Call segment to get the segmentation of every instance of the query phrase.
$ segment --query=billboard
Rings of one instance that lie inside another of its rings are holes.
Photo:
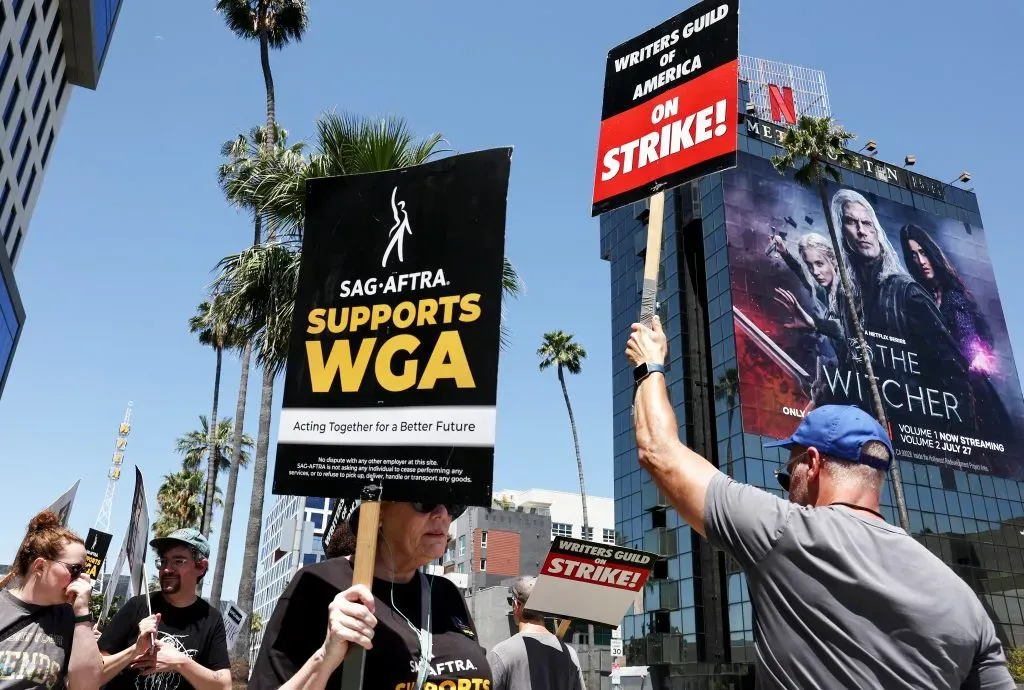
[[[607,59],[592,208],[594,216],[651,196],[655,193],[734,165],[737,145],[738,49],[738,0],[704,0],[667,21],[609,51]]]
[[[453,156],[411,168],[314,180],[309,183],[300,273],[285,381],[273,485],[274,494],[359,499],[365,486],[381,486],[381,500],[448,502],[487,506],[491,503],[506,206],[512,149],[501,148]]]
[[[1024,477],[1020,456],[1024,403],[982,227],[930,213],[880,196],[829,182],[825,196],[842,246],[840,258],[847,270],[899,458],[1020,480]],[[780,176],[766,159],[740,153],[740,167],[723,176],[733,318],[744,432],[774,437],[787,436],[810,407],[833,403],[856,404],[871,412],[871,394],[842,289],[838,267],[818,191],[801,187],[790,174]]]

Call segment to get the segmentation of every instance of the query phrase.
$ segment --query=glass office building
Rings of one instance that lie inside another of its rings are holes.
[[[773,169],[770,162],[785,126],[740,113],[738,167],[667,191],[658,292],[659,312],[671,344],[666,379],[684,442],[737,479],[784,496],[773,477],[785,456],[763,444],[792,430],[806,405],[805,392],[815,385],[843,386],[838,368],[815,382],[814,368],[789,343],[804,343],[785,327],[774,276],[796,293],[802,268],[769,248],[776,234],[798,259],[797,240],[808,234],[828,235],[816,190],[806,191]],[[631,416],[634,382],[626,358],[616,355],[613,367],[614,494],[616,527],[625,545],[662,554],[643,599],[622,621],[627,665],[650,666],[655,688],[753,688],[753,615],[744,575],[724,554],[712,549],[682,521],[638,465]],[[997,440],[990,434],[939,458],[898,444],[897,449],[913,535],[971,585],[994,621],[1004,646],[1024,646],[1023,589],[1016,588],[1016,578],[1024,578],[1024,507],[1013,430]],[[901,229],[916,224],[935,236],[969,288],[988,326],[988,349],[976,363],[992,373],[998,401],[976,402],[997,407],[1019,428],[1024,406],[987,253],[977,200],[972,192],[914,174],[908,170],[857,153],[855,166],[842,170],[842,185],[830,185],[829,193],[852,188],[869,201],[906,266],[910,266],[909,250],[900,250]],[[600,256],[610,263],[613,351],[619,354],[639,313],[649,210],[644,201],[601,216]],[[935,403],[929,380],[916,389],[888,370],[920,357],[891,349],[889,358],[873,359],[899,437],[905,434],[897,416]],[[898,524],[888,480],[883,495],[883,511],[890,522]],[[750,102],[749,85],[740,82],[740,104]],[[807,306],[806,292],[795,296]]]
[[[9,371],[25,317],[13,271],[25,246],[30,221],[42,183],[74,86],[96,89],[102,65],[112,37],[121,0],[0,0],[0,103],[2,122],[0,145],[0,227],[4,250],[0,259],[0,311],[4,317],[0,322],[0,396]]]

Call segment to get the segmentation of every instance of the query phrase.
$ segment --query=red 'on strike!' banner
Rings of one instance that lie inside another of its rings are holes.
[[[540,574],[550,576],[632,591],[640,591],[649,573],[648,569],[633,568],[616,563],[599,563],[594,560],[553,552],[548,557]]]
[[[601,123],[593,202],[598,202],[632,190],[659,179],[735,151],[737,143],[737,63],[731,61],[656,98],[605,120]]]

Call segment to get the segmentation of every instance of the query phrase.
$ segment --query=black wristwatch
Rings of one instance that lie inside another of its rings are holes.
[[[633,372],[635,383],[638,384],[653,373],[665,374],[665,368],[663,364],[643,363],[636,367],[635,367]]]
[[[83,623],[87,623],[91,624],[94,622],[91,613],[80,616],[73,617],[73,622],[75,625]]]

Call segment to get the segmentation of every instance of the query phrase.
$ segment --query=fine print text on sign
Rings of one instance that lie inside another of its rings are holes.
[[[738,39],[738,0],[705,0],[657,27],[613,49],[608,56],[592,210],[595,216],[704,175],[734,166],[737,143]]]
[[[554,540],[527,604],[528,609],[545,615],[616,626],[641,591],[657,558],[656,554],[610,545],[569,538],[558,538]]]
[[[496,149],[451,157],[407,169],[315,180],[308,184],[306,221],[299,284],[287,367],[273,493],[359,499],[364,486],[381,485],[381,500],[448,500],[470,505],[489,505],[491,494],[506,202],[512,149]]]

